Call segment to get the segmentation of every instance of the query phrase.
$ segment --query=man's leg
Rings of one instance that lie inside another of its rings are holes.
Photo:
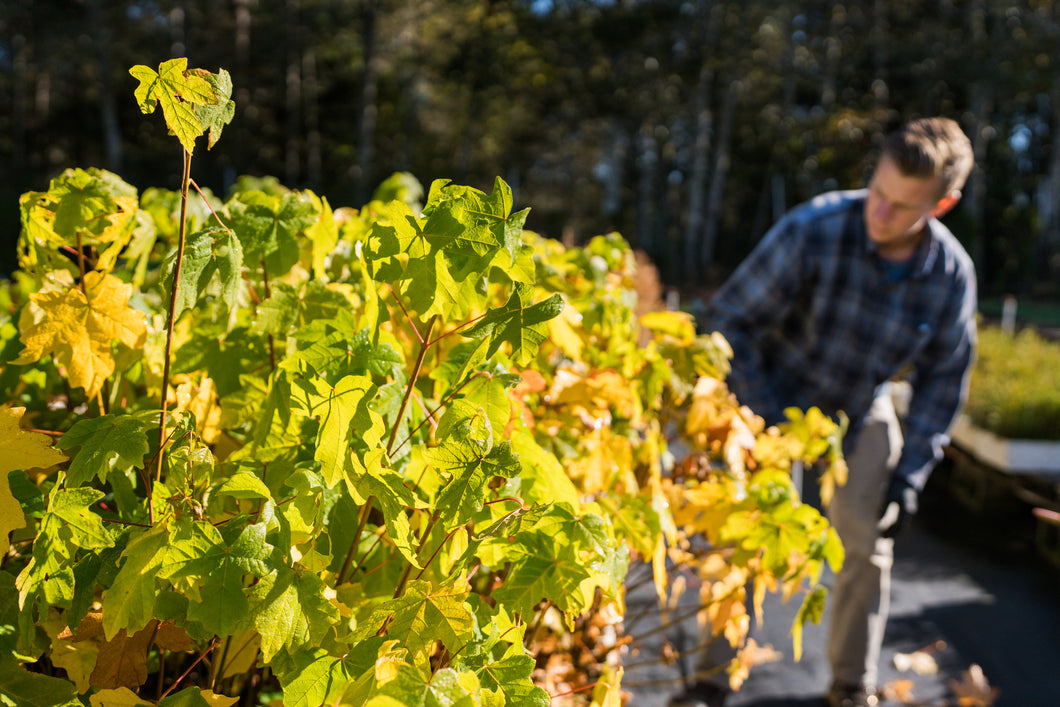
[[[879,662],[890,597],[890,574],[893,561],[893,539],[879,537],[877,526],[879,512],[891,474],[901,454],[902,437],[894,406],[888,393],[877,397],[857,438],[846,452],[849,474],[847,484],[837,488],[828,515],[844,544],[846,555],[844,564],[836,579],[830,602],[831,616],[828,655],[835,682],[841,685],[864,687],[871,691],[876,688]]]

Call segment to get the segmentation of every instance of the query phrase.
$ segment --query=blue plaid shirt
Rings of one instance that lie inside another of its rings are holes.
[[[784,407],[818,407],[831,416],[842,410],[852,419],[848,440],[857,434],[860,420],[885,382],[902,376],[912,383],[913,393],[904,423],[905,443],[896,473],[921,490],[948,439],[948,431],[966,397],[968,381],[976,347],[976,282],[972,261],[950,231],[933,217],[928,220],[930,236],[921,243],[906,274],[885,267],[866,231],[863,217],[865,190],[827,193],[788,212],[770,231],[712,299],[704,324],[724,334],[735,352],[729,385],[740,401],[771,423],[782,420]]]

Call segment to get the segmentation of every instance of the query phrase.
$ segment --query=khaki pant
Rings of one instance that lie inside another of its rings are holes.
[[[877,522],[890,477],[899,460],[903,443],[899,421],[887,386],[883,386],[872,406],[856,439],[848,440],[844,450],[849,470],[848,482],[837,489],[827,513],[830,521],[842,540],[846,553],[845,560],[828,598],[831,614],[829,633],[828,656],[834,681],[874,688],[878,678],[878,667],[889,606],[891,569],[893,562],[893,539],[879,537]],[[736,654],[725,639],[715,639],[704,648],[698,660],[697,671],[707,681],[726,684],[725,666]],[[793,480],[799,486],[802,473],[793,473]]]

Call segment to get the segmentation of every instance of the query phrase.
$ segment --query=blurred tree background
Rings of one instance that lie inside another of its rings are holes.
[[[912,117],[941,113],[957,119],[974,142],[978,163],[959,210],[946,218],[976,260],[983,293],[1058,300],[1060,287],[1060,0],[800,0],[270,0],[4,0],[0,5],[0,273],[14,270],[20,193],[47,188],[48,180],[70,165],[106,167],[139,187],[177,187],[182,162],[157,120],[139,116],[128,67],[188,55],[190,65],[231,71],[238,113],[214,152],[196,151],[193,178],[220,195],[241,174],[272,175],[289,187],[314,189],[336,206],[360,206],[393,171],[409,171],[425,184],[439,177],[488,190],[497,174],[512,184],[518,208],[533,207],[526,226],[551,237],[576,241],[616,229],[657,263],[664,283],[687,290],[717,285],[784,209],[823,190],[863,186],[883,133]]]

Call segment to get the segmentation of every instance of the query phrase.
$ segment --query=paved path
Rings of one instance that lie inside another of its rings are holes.
[[[1060,571],[1045,565],[1032,551],[1029,533],[1022,529],[999,534],[991,522],[974,518],[944,497],[927,497],[922,513],[897,537],[891,611],[881,664],[881,684],[895,686],[897,681],[912,681],[912,701],[887,700],[886,705],[913,704],[934,707],[957,705],[950,684],[976,663],[991,686],[1001,690],[993,707],[1060,707]],[[780,661],[757,667],[741,691],[733,695],[726,707],[817,707],[830,680],[824,650],[827,613],[822,625],[806,627],[803,660],[794,663],[787,633],[797,609],[795,599],[787,607],[771,596],[765,608],[765,625],[751,634],[762,644],[771,644],[785,655]],[[679,665],[641,664],[661,654],[662,634],[653,634],[638,642],[639,652],[626,658],[627,668],[623,683],[632,694],[630,707],[664,707],[670,695],[680,690],[681,669]],[[895,653],[929,652],[939,668],[935,675],[920,675],[895,668]],[[675,646],[693,646],[696,640],[694,618],[664,632]],[[629,594],[629,614],[652,603],[652,593],[646,587]],[[634,636],[648,632],[650,622],[644,621],[633,628]]]

